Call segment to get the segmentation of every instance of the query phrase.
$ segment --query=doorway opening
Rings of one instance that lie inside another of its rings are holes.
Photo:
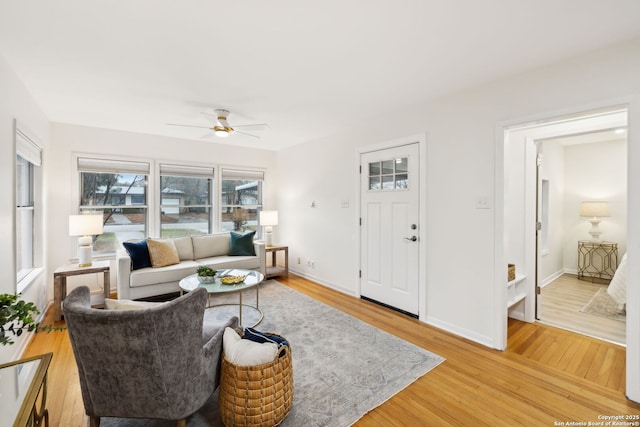
[[[627,165],[627,108],[619,106],[505,129],[505,257],[516,266],[517,277],[509,283],[508,316],[529,322],[538,321],[575,332],[620,344],[625,344],[626,326],[621,305],[607,293],[608,285],[626,251],[627,239]],[[597,243],[590,234],[590,218],[581,216],[581,204],[592,201],[607,202],[609,216],[600,218],[601,237]],[[589,274],[585,274],[585,262],[590,264]],[[601,274],[608,267],[609,276]]]

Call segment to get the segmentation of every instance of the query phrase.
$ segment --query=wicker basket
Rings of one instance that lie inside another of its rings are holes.
[[[508,264],[508,281],[512,281],[515,280],[516,274],[515,265],[513,264]]]
[[[279,354],[273,362],[257,366],[237,366],[228,361],[223,355],[222,359],[221,376],[219,395],[219,405],[221,418],[225,426],[258,426],[263,427],[279,425],[290,411],[293,399],[293,381],[291,349],[287,346],[280,348]]]

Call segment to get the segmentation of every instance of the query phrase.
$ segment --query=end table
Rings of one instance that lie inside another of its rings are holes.
[[[86,274],[99,273],[104,273],[104,299],[109,298],[110,290],[110,260],[93,262],[92,266],[81,267],[76,264],[67,265],[57,268],[54,273],[54,321],[60,321],[62,318],[62,311],[61,304],[67,293],[67,277]],[[101,305],[97,305],[99,308]]]
[[[274,245],[270,246],[266,246],[265,249],[266,253],[271,253],[271,265],[266,267],[266,273],[265,278],[270,278],[280,276],[288,276],[288,246],[280,245]],[[284,267],[279,267],[277,264],[277,255],[276,257],[278,251],[284,251]]]

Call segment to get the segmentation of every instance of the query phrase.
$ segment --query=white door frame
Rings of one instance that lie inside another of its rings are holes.
[[[427,201],[428,197],[427,186],[427,135],[424,133],[409,136],[370,145],[358,147],[355,157],[355,184],[358,189],[357,205],[356,214],[357,212],[356,224],[358,224],[362,216],[360,175],[359,171],[360,167],[360,157],[364,153],[392,148],[417,142],[419,145],[419,184],[420,188],[419,201],[419,219],[418,240],[420,257],[419,262],[419,320],[426,323],[427,299],[427,267],[428,263],[427,238],[427,229],[428,225],[427,218]],[[358,271],[360,267],[359,263],[362,255],[361,240],[361,229],[358,225]],[[356,294],[357,298],[361,296],[361,285],[359,277],[357,281]]]
[[[507,310],[506,306],[507,296],[507,277],[506,261],[503,247],[504,235],[504,196],[505,166],[504,162],[505,130],[522,124],[540,122],[556,117],[620,105],[625,105],[628,110],[628,135],[627,139],[628,161],[628,208],[627,215],[629,219],[640,217],[640,169],[632,165],[640,165],[640,95],[590,104],[559,111],[544,113],[529,117],[497,123],[496,128],[494,193],[495,197],[494,234],[494,296],[494,347],[500,350],[505,350],[507,342]],[[627,305],[626,383],[626,397],[640,403],[640,327],[640,221],[628,221],[628,237],[627,243],[629,266],[628,272]]]

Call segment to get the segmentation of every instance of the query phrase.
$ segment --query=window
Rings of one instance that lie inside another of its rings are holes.
[[[41,164],[41,149],[17,128],[16,133],[16,213],[15,217],[16,251],[17,292],[20,292],[27,284],[19,284],[38,264],[36,253],[36,246],[38,242],[36,228],[36,211],[38,207],[36,200],[36,193],[38,189],[38,171]]]
[[[369,190],[399,190],[408,188],[408,157],[373,162],[369,164]]]
[[[259,230],[258,223],[258,214],[262,207],[262,187],[264,179],[264,173],[260,171],[255,171],[223,169],[221,180],[221,231],[227,231],[236,230],[240,231],[249,230]]]
[[[78,157],[78,170],[80,174],[80,212],[102,213],[104,224],[104,233],[94,238],[94,252],[111,252],[117,250],[122,242],[133,239],[145,238],[148,234],[148,206],[147,183],[150,167],[149,163],[128,161],[121,161]]]
[[[212,229],[212,198],[213,168],[160,164],[160,197],[161,237],[176,237],[210,233]]]

